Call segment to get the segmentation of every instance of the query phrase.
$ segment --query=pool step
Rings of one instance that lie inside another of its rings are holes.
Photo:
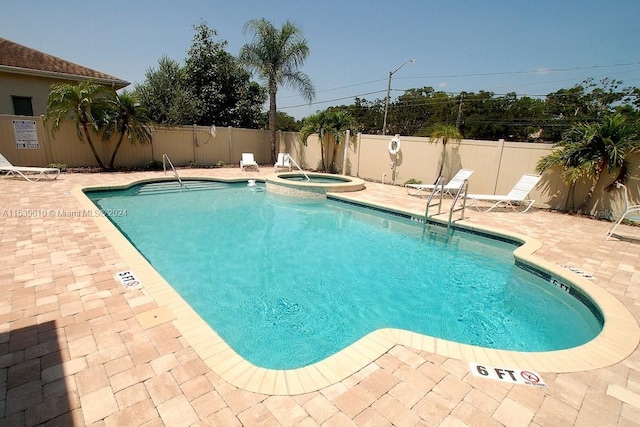
[[[183,181],[183,185],[182,188],[178,181],[165,181],[146,184],[140,187],[140,188],[136,195],[143,195],[187,191],[210,190],[227,188],[227,186],[223,183],[212,181],[188,181]]]

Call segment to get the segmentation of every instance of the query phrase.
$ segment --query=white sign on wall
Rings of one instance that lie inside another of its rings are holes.
[[[12,120],[14,128],[14,132],[16,143],[16,147],[19,149],[39,149],[40,147],[38,140],[36,121],[30,120]]]

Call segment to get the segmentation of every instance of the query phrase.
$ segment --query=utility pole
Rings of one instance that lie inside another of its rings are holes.
[[[459,107],[458,112],[456,124],[456,128],[459,132],[460,127],[462,112],[462,106],[463,102],[464,92],[461,92],[460,95]]]
[[[412,63],[415,62],[415,59],[409,59],[393,71],[389,72],[387,92],[385,103],[384,115],[383,124],[382,134],[386,136],[386,126],[388,110],[388,107],[390,99],[391,82],[393,74],[395,73],[408,63]]]

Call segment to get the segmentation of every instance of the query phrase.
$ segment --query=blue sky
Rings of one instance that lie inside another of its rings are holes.
[[[513,91],[520,95],[542,95],[577,84],[589,76],[598,79],[609,77],[622,80],[625,86],[640,86],[640,0],[485,0],[399,0],[391,1],[341,0],[308,1],[302,0],[209,0],[155,1],[29,0],[19,3],[12,0],[0,0],[0,36],[7,39],[134,83],[143,82],[148,69],[155,68],[163,54],[183,64],[194,35],[193,26],[203,21],[228,43],[227,51],[235,56],[250,37],[242,33],[244,24],[251,19],[266,18],[279,27],[286,19],[294,22],[306,36],[311,52],[302,70],[309,75],[316,89],[315,104],[309,105],[292,91],[283,88],[278,95],[278,108],[298,119],[332,105],[351,104],[355,95],[370,100],[385,98],[388,74],[409,59],[416,59],[393,74],[391,97],[396,98],[405,89],[427,86],[453,93],[487,90],[500,94]]]

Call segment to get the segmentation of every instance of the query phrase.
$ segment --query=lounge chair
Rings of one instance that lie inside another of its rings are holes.
[[[526,208],[521,213],[527,212],[532,207],[535,200],[531,199],[526,199],[528,195],[538,183],[541,177],[539,175],[529,174],[524,174],[507,195],[470,194],[467,195],[467,199],[471,201],[470,206],[474,206],[479,210],[476,203],[481,200],[483,201],[494,202],[489,208],[485,210],[487,212],[502,205],[516,210],[516,205],[527,204]]]
[[[635,222],[640,222],[640,205],[631,205],[629,204],[627,187],[621,183],[616,183],[616,188],[624,188],[624,195],[625,209],[618,220],[612,226],[607,233],[607,240],[608,240],[623,220],[626,219]]]
[[[444,185],[444,193],[453,196],[462,186],[465,180],[468,180],[474,171],[469,169],[460,169],[448,183]],[[406,184],[405,187],[409,195],[421,195],[425,192],[436,192],[440,191],[440,186],[429,184]]]
[[[259,171],[259,167],[257,163],[254,159],[254,157],[253,153],[242,153],[242,158],[240,162],[240,167],[242,171],[249,167],[255,167],[257,171]]]
[[[28,167],[14,166],[0,153],[0,172],[4,173],[4,177],[13,176],[21,177],[30,182],[36,182],[45,177],[53,179],[57,178],[60,172],[59,168],[37,167]]]
[[[277,161],[274,165],[274,172],[278,172],[279,167],[280,168],[288,168],[289,171],[291,171],[291,166],[290,155],[287,153],[278,153],[278,156]]]

